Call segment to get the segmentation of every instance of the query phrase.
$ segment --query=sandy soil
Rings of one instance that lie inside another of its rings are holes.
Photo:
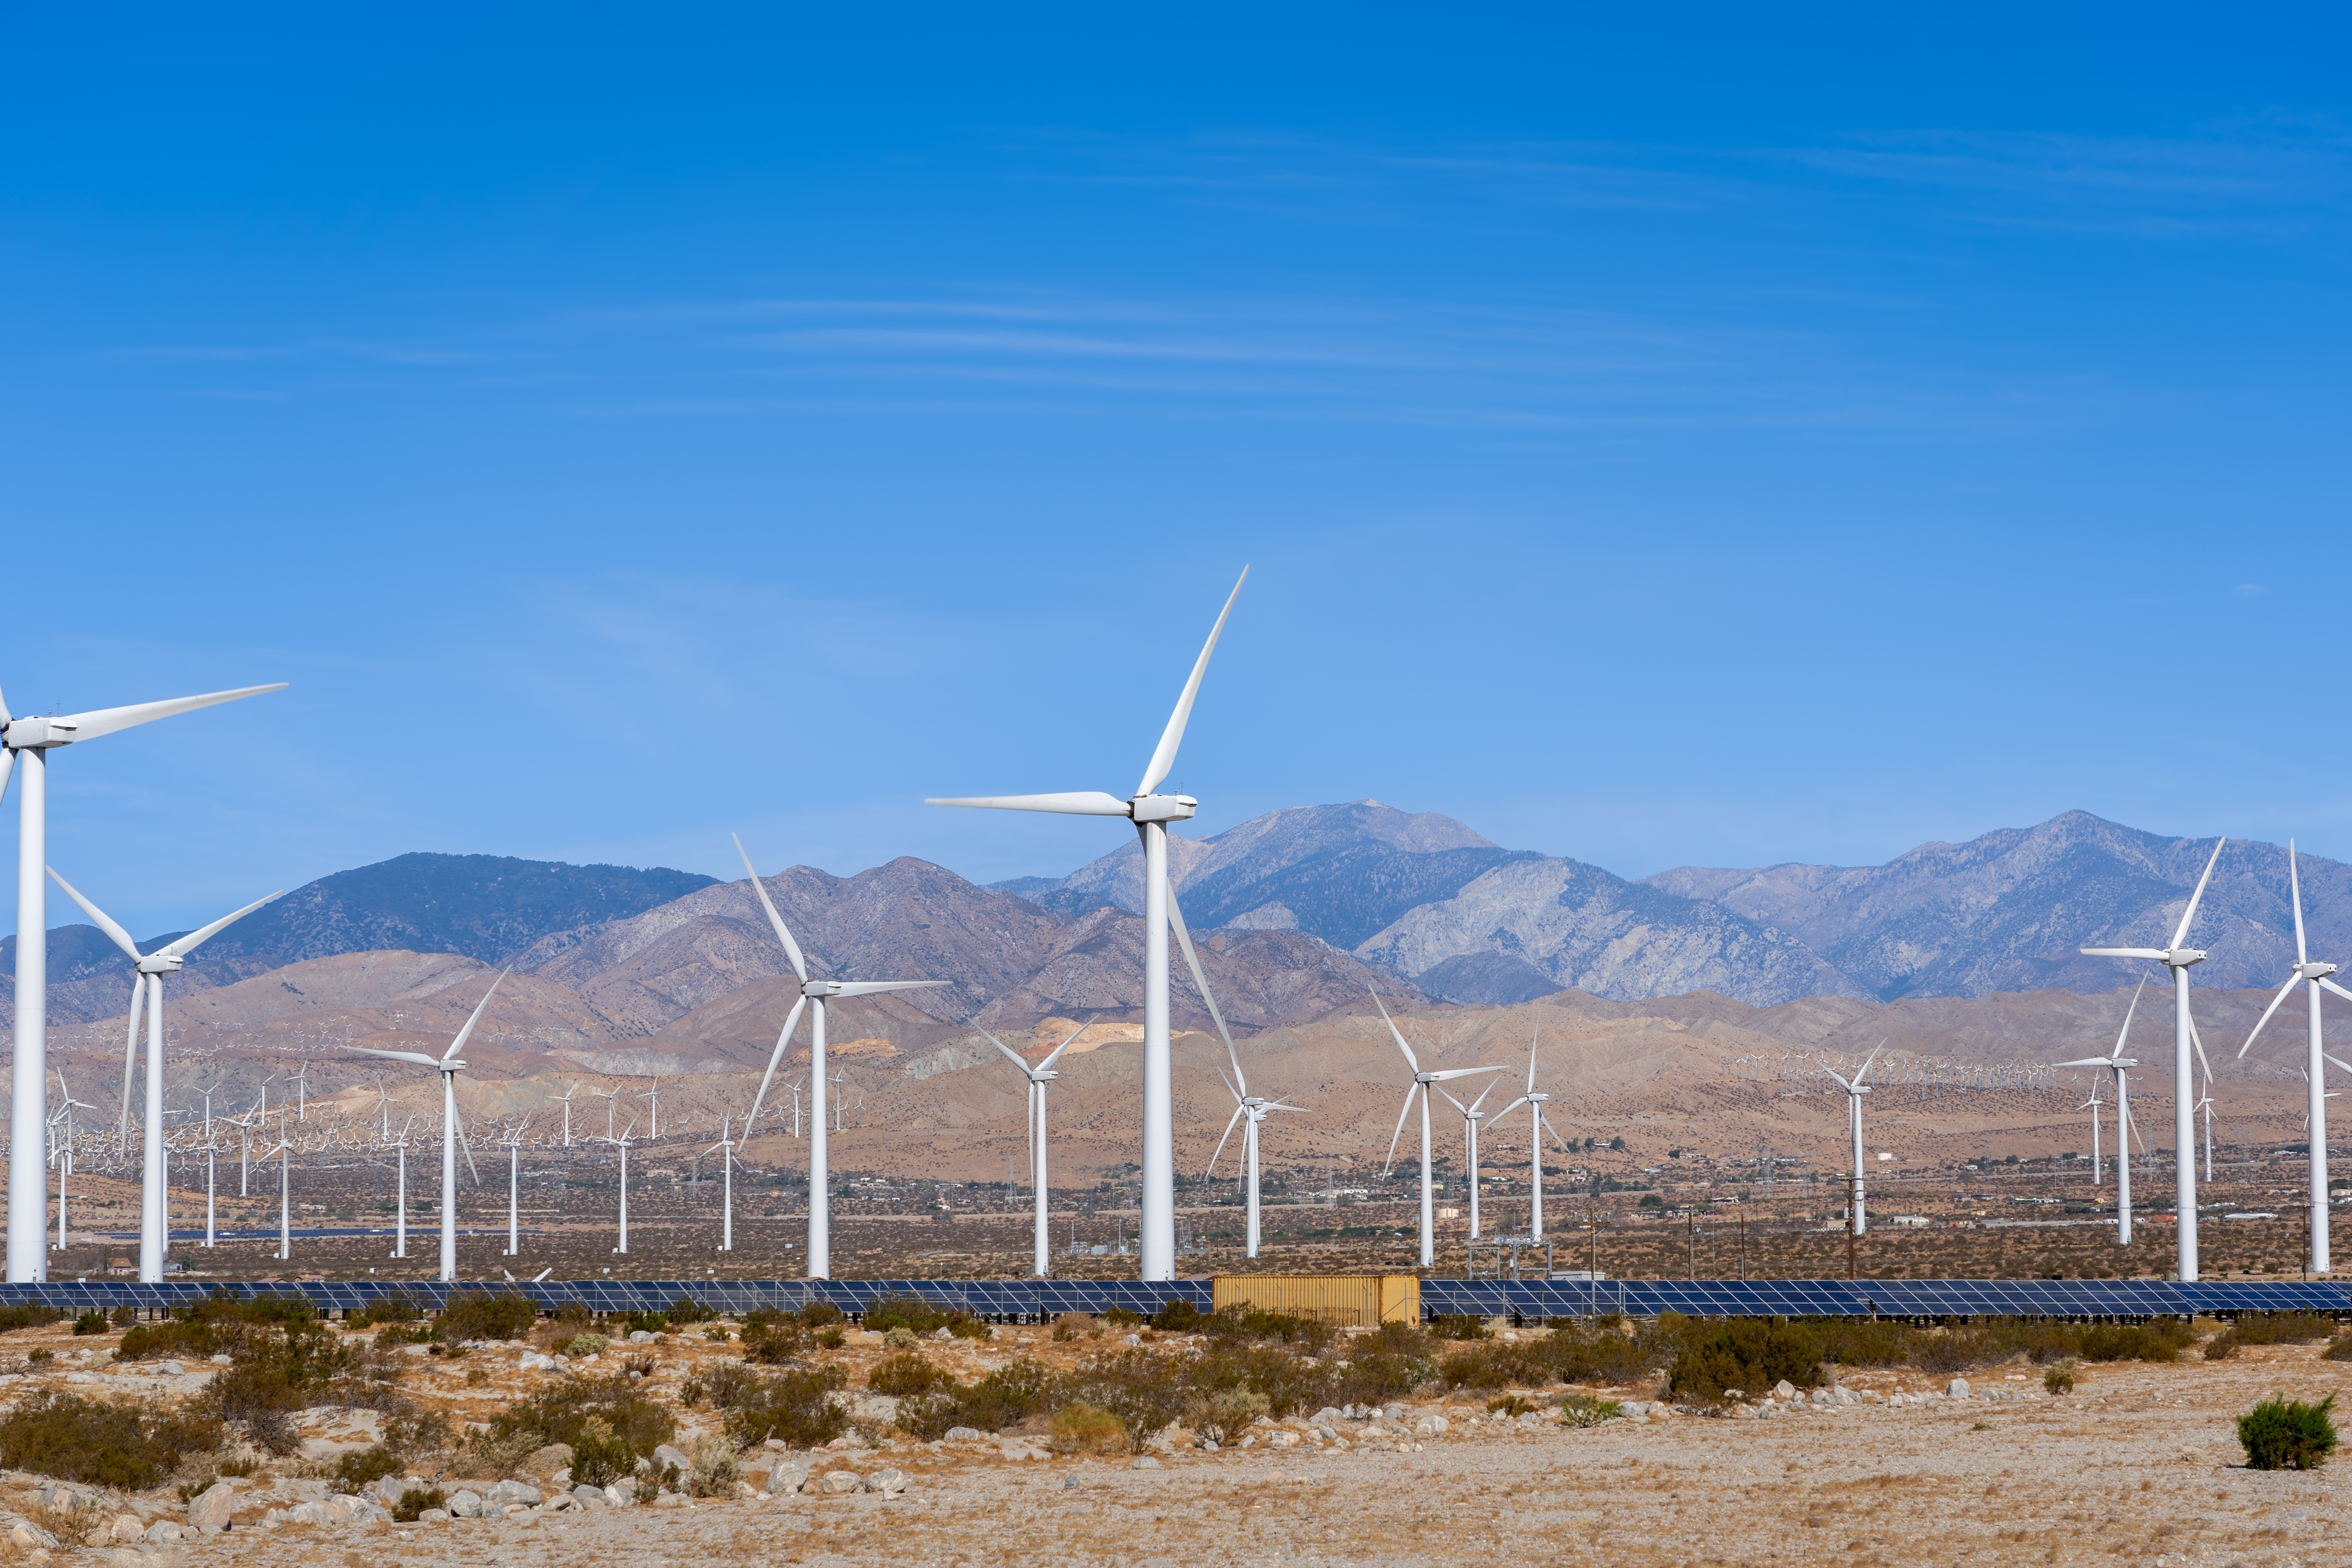
[[[1412,1405],[1407,1420],[1443,1413],[1450,1430],[1396,1447],[1368,1439],[1365,1423],[1340,1423],[1344,1445],[1157,1453],[1158,1468],[1134,1469],[1126,1458],[1004,1458],[997,1442],[921,1445],[899,1438],[818,1457],[820,1466],[867,1474],[894,1466],[910,1478],[904,1495],[731,1500],[495,1522],[257,1529],[257,1495],[231,1533],[161,1553],[115,1552],[126,1568],[201,1564],[552,1563],[606,1558],[635,1564],[721,1560],[820,1563],[1453,1563],[1475,1557],[1616,1563],[1854,1562],[1864,1563],[2315,1563],[2345,1561],[2346,1484],[2339,1468],[2298,1474],[2244,1470],[2231,1419],[2267,1392],[2316,1399],[2352,1371],[2306,1347],[2257,1347],[2226,1363],[2092,1367],[2073,1396],[2048,1398],[2022,1365],[1979,1374],[1975,1388],[2025,1395],[1731,1420],[1674,1415],[1580,1429],[1489,1420],[1467,1399]],[[1917,1393],[1941,1383],[1909,1372],[1849,1374],[1848,1389]],[[957,1347],[974,1364],[1016,1346]]]

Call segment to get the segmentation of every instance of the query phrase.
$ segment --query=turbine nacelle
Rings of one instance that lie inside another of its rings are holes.
[[[0,726],[0,742],[12,750],[43,750],[72,743],[78,737],[79,724],[74,720],[37,716],[26,716]]]
[[[182,955],[166,952],[159,952],[141,957],[136,965],[137,973],[147,975],[177,973],[183,967],[185,960]]]
[[[2204,961],[2210,955],[2206,951],[2181,947],[2164,949],[2144,948],[2085,948],[2077,950],[2085,955],[2141,959],[2160,963],[2176,969],[2184,969]]]
[[[1195,798],[1181,795],[1169,795],[1149,794],[1136,795],[1129,803],[1129,815],[1133,821],[1139,823],[1189,820],[1195,816],[1199,803]]]
[[[2294,972],[2297,979],[2307,981],[2317,981],[2338,971],[2338,966],[2333,963],[2311,962],[2296,964]]]

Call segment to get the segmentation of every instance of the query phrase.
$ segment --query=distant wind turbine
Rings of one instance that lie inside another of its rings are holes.
[[[1864,1236],[1866,1230],[1866,1214],[1864,1194],[1864,1151],[1861,1110],[1861,1096],[1873,1091],[1866,1076],[1883,1041],[1850,1079],[1826,1068],[1829,1076],[1848,1096],[1853,1165],[1853,1187],[1849,1205],[1849,1229],[1854,1237]]]
[[[1045,1086],[1058,1078],[1053,1065],[1086,1028],[1083,1024],[1033,1068],[1025,1059],[988,1031],[974,1026],[1024,1077],[1031,1175],[1034,1212],[1033,1244],[1033,1276],[1041,1279],[1050,1277],[1048,1222],[1049,1184],[1048,1178]]]
[[[1531,1110],[1531,1186],[1530,1235],[1538,1243],[1544,1237],[1541,1142],[1544,1133],[1549,1130],[1565,1154],[1570,1152],[1567,1144],[1547,1122],[1544,1110],[1551,1096],[1536,1089],[1537,1047],[1539,1032],[1539,1021],[1531,1034],[1529,1066],[1526,1093],[1496,1113],[1497,1120],[1526,1104]]]
[[[2308,994],[2307,1061],[2305,1068],[2307,1092],[2310,1269],[2323,1278],[2331,1270],[2330,1225],[2323,1063],[2322,989],[2352,999],[2352,993],[2329,978],[2339,966],[2309,961],[2294,841],[2290,840],[2290,882],[2298,961],[2237,1054],[2242,1060],[2262,1030],[2298,983],[2306,985]]]
[[[811,980],[800,948],[782,919],[739,837],[735,841],[754,891],[800,983],[801,992],[782,1028],[750,1113],[755,1118],[785,1054],[803,1011],[813,1001],[811,1083],[814,1089],[811,1149],[807,1278],[823,1279],[830,1275],[828,1152],[824,1119],[827,1005],[833,1000],[946,984],[940,981],[851,982]]]
[[[485,994],[444,1055],[438,1058],[418,1053],[352,1046],[346,1048],[384,1058],[430,1068],[440,1074],[444,1094],[442,1163],[441,1238],[439,1278],[444,1282],[455,1281],[457,1266],[457,1154],[461,1149],[477,1183],[480,1178],[463,1132],[454,1089],[455,1076],[467,1065],[458,1057],[507,972],[502,972]]]
[[[47,873],[134,964],[134,983],[129,1011],[129,1032],[121,1095],[121,1116],[127,1135],[136,1037],[143,1002],[148,1031],[148,1067],[144,1097],[139,1279],[143,1283],[161,1282],[168,1247],[168,1204],[163,1130],[163,976],[180,972],[189,952],[226,927],[282,895],[282,889],[144,955],[125,930],[50,868]]]
[[[2126,1070],[2139,1065],[2137,1059],[2122,1056],[2140,994],[2146,984],[2145,979],[2135,991],[2113,1051],[2105,1056],[2054,1064],[2063,1068],[2106,1068],[2113,1075],[2118,1121],[2118,1246],[2130,1246],[2133,1236],[2130,1200],[2130,1126]]]
[[[2194,1112],[2195,1087],[2192,1068],[2192,1022],[2190,1015],[2189,969],[2208,957],[2208,952],[2183,945],[2226,839],[2219,839],[2167,949],[2082,947],[2083,954],[2148,960],[2165,963],[2173,977],[2175,994],[2175,1093],[2178,1276],[2180,1282],[2197,1282],[2199,1276]]]
[[[1420,1105],[1421,1163],[1419,1255],[1421,1268],[1433,1267],[1433,1192],[1429,1094],[1433,1084],[1455,1079],[1507,1070],[1500,1066],[1430,1071],[1424,1071],[1393,1020],[1387,1014],[1376,991],[1371,997],[1414,1077],[1408,1090],[1383,1170],[1383,1177],[1391,1170],[1396,1147],[1417,1098]]]

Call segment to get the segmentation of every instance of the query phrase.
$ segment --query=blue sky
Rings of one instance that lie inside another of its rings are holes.
[[[0,57],[0,508],[12,566],[0,679],[16,711],[77,709],[280,679],[293,690],[66,752],[53,769],[52,860],[140,931],[188,925],[267,889],[415,848],[730,869],[734,828],[761,858],[848,872],[908,852],[981,879],[1062,871],[1118,843],[1116,825],[927,811],[923,795],[1132,786],[1219,600],[1253,566],[1178,769],[1211,832],[1275,806],[1373,796],[1635,876],[1680,863],[1864,862],[2080,807],[2158,831],[2285,837],[2352,859],[2345,729],[2330,710],[2345,488],[2347,127],[2341,23],[2328,11],[1814,8],[1799,22],[1743,8],[1307,9],[803,11],[417,6],[9,11]]]

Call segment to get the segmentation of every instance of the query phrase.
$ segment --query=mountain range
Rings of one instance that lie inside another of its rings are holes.
[[[1507,1006],[1567,990],[1617,1003],[1712,994],[1764,1009],[1819,997],[1881,1002],[2056,991],[2101,995],[2136,977],[2132,964],[2080,957],[2078,945],[2160,943],[2177,921],[2211,843],[2157,837],[2078,812],[1955,845],[1927,844],[1880,867],[1678,868],[1635,882],[1572,858],[1501,847],[1453,818],[1362,802],[1276,811],[1202,839],[1171,838],[1171,869],[1225,1016],[1243,1032],[1298,1025],[1378,990],[1402,999]],[[796,989],[747,885],[673,870],[416,854],[320,879],[206,943],[174,984],[175,1000],[320,960],[365,953],[449,954],[533,976],[543,994],[530,1028],[580,1052],[650,1051],[673,1060],[762,1058]],[[1024,1029],[1047,1018],[1133,1022],[1140,1008],[1140,860],[1132,845],[1060,878],[982,886],[908,857],[845,878],[799,866],[765,879],[820,976],[943,979],[947,985],[845,1007],[839,1025],[919,1052],[962,1036],[969,1022]],[[2293,960],[2284,850],[2247,842],[2223,854],[2191,939],[2214,953],[2195,975],[2200,987],[2272,986]],[[119,1016],[129,994],[129,963],[90,926],[51,931],[51,1017],[61,1025]],[[2305,856],[2301,868],[2315,954],[2342,953],[2352,932],[2352,867]],[[1206,1013],[1181,973],[1172,993],[1180,1026],[1206,1026]],[[0,944],[0,970],[14,971],[14,940]]]
[[[1192,924],[1298,931],[1345,950],[1439,999],[1500,1005],[1569,988],[1626,1002],[1709,989],[1760,1007],[1815,995],[1888,1000],[2059,989],[2102,994],[2132,975],[2129,964],[2079,955],[2080,945],[2147,945],[2169,940],[2213,843],[2160,837],[2072,811],[2032,827],[1998,830],[1961,844],[1928,843],[1877,868],[1787,864],[1754,870],[1682,867],[1633,882],[1580,860],[1502,849],[1452,819],[1366,802],[1274,812],[1209,838],[1171,844],[1171,872]],[[2190,940],[2214,954],[2196,973],[2199,984],[2233,988],[2278,984],[2294,957],[2284,848],[2232,842],[2220,860]],[[1029,880],[1015,890],[1065,913],[1102,903],[1140,907],[1139,855],[1130,845],[1050,884]],[[2344,953],[2352,937],[2352,867],[2307,854],[2299,860],[2314,953]]]

